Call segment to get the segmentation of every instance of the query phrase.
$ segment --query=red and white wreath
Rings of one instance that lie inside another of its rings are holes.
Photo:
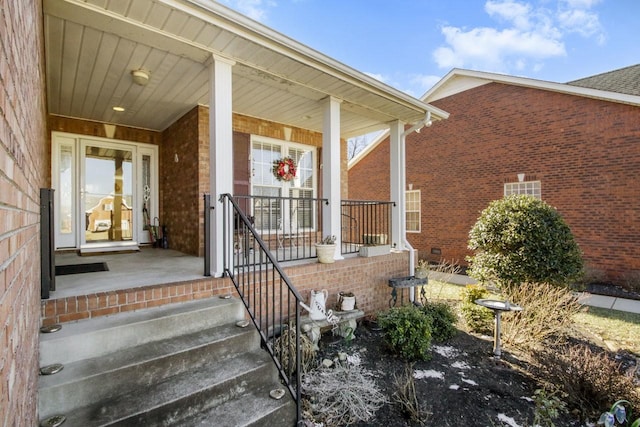
[[[294,160],[290,157],[285,157],[281,159],[274,161],[272,171],[277,180],[282,181],[289,181],[293,180],[296,176],[296,166]]]

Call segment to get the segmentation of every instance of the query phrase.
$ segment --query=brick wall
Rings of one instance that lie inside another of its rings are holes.
[[[160,181],[162,207],[160,222],[168,227],[170,248],[201,257],[204,253],[204,207],[203,194],[209,193],[209,116],[208,107],[196,106],[162,133],[162,143],[160,152],[161,176]],[[234,158],[234,189],[248,185],[247,154],[243,151],[251,148],[244,147],[252,134],[285,140],[285,125],[242,115],[233,114],[234,150],[235,154],[244,153]],[[318,147],[322,147],[322,133],[296,128],[291,128],[290,141]],[[342,140],[343,157],[343,170],[346,170],[346,142]],[[347,179],[342,179],[342,195],[346,197],[348,188]],[[318,171],[320,171],[321,159],[318,159]],[[178,162],[175,162],[175,154],[178,154]]]
[[[14,1],[0,3],[0,426],[37,426],[38,341],[40,288],[39,188],[46,186],[49,167],[49,157],[47,153],[44,78],[43,32],[41,2],[31,1]]]
[[[541,180],[543,200],[557,208],[571,228],[584,254],[585,261],[592,268],[606,272],[612,281],[629,272],[640,268],[640,188],[637,184],[640,167],[640,108],[632,106],[539,90],[493,83],[439,100],[432,104],[451,113],[450,118],[407,138],[407,181],[422,192],[422,233],[407,235],[422,257],[462,261],[470,253],[466,248],[468,232],[488,203],[503,196],[503,183],[518,181],[517,173],[525,173],[525,180]],[[388,139],[349,172],[351,190],[369,197],[385,197],[386,184],[378,194],[379,183],[389,175]],[[440,248],[442,255],[430,255],[431,248]]]
[[[106,138],[108,137],[104,123],[92,121],[53,115],[49,115],[48,124],[50,132],[56,131]],[[161,133],[149,130],[122,126],[114,126],[114,139],[157,145],[161,145],[162,137]]]
[[[174,303],[196,300],[229,293],[232,286],[229,278],[219,279],[209,277],[200,279],[176,283],[147,286],[131,289],[99,292],[83,295],[47,300],[42,304],[41,315],[43,325],[49,325],[93,318]]]
[[[201,166],[201,156],[205,155],[208,163],[208,151],[202,153],[199,123],[202,119],[204,107],[197,106],[178,120],[163,132],[163,143],[160,155],[160,162],[163,166],[163,172],[160,178],[160,184],[162,207],[160,218],[161,224],[166,225],[169,233],[169,243],[171,248],[189,254],[200,255],[199,250],[203,232],[200,224],[203,208],[201,200],[204,192],[208,190],[208,170],[205,178]]]
[[[350,257],[332,264],[313,263],[285,269],[286,273],[291,279],[305,301],[309,302],[310,290],[318,290],[327,289],[329,296],[327,303],[327,308],[335,308],[339,292],[353,292],[356,297],[357,306],[368,314],[375,313],[389,308],[389,301],[391,297],[391,289],[388,284],[390,278],[408,276],[409,252],[400,252],[388,255],[372,257]],[[402,293],[405,301],[408,301],[408,289],[404,289]],[[399,291],[398,298],[402,295]]]

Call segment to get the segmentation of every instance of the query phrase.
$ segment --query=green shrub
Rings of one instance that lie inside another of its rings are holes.
[[[579,279],[583,269],[581,253],[568,226],[556,210],[544,202],[531,196],[515,195],[493,201],[482,213],[470,231],[469,248],[475,251],[475,255],[466,259],[470,262],[469,275],[484,283],[494,280],[498,286],[518,285],[523,282],[538,283],[550,283],[556,285],[569,285]]]
[[[432,332],[432,319],[419,309],[413,305],[409,305],[401,307],[393,308],[383,313],[378,316],[378,321],[383,330],[385,335],[385,339],[391,350],[408,360],[428,360],[430,356],[428,352],[431,346]]]
[[[483,286],[477,285],[467,285],[461,293],[461,312],[466,324],[470,331],[478,333],[491,333],[493,329],[493,325],[494,317],[493,312],[489,309],[475,304],[475,300],[486,298],[489,292]]]
[[[448,304],[441,302],[427,302],[421,309],[432,321],[432,339],[436,342],[443,342],[452,338],[457,332],[455,325],[457,321],[457,316]]]

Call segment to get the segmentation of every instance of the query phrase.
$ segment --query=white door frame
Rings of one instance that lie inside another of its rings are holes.
[[[154,145],[78,134],[52,132],[52,186],[55,190],[55,249],[79,249],[83,252],[108,251],[138,248],[138,244],[149,243],[148,230],[143,229],[143,220],[142,205],[144,195],[142,189],[138,189],[142,179],[142,157],[146,155],[150,156],[150,174],[151,186],[150,197],[152,201],[149,214],[151,219],[159,216],[158,165],[158,147]],[[132,175],[132,184],[134,219],[132,229],[132,240],[121,242],[103,242],[86,244],[85,237],[85,219],[83,199],[84,181],[84,146],[93,145],[127,149],[132,151],[133,166]],[[71,177],[68,183],[71,187],[71,217],[66,219],[71,223],[71,233],[61,233],[60,199],[63,195],[60,186],[60,150],[62,146],[71,147],[72,159]]]

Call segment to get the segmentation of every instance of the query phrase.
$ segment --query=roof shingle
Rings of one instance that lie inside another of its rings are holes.
[[[640,96],[640,64],[623,68],[584,78],[572,81],[566,83],[570,85],[613,92],[624,94]]]

